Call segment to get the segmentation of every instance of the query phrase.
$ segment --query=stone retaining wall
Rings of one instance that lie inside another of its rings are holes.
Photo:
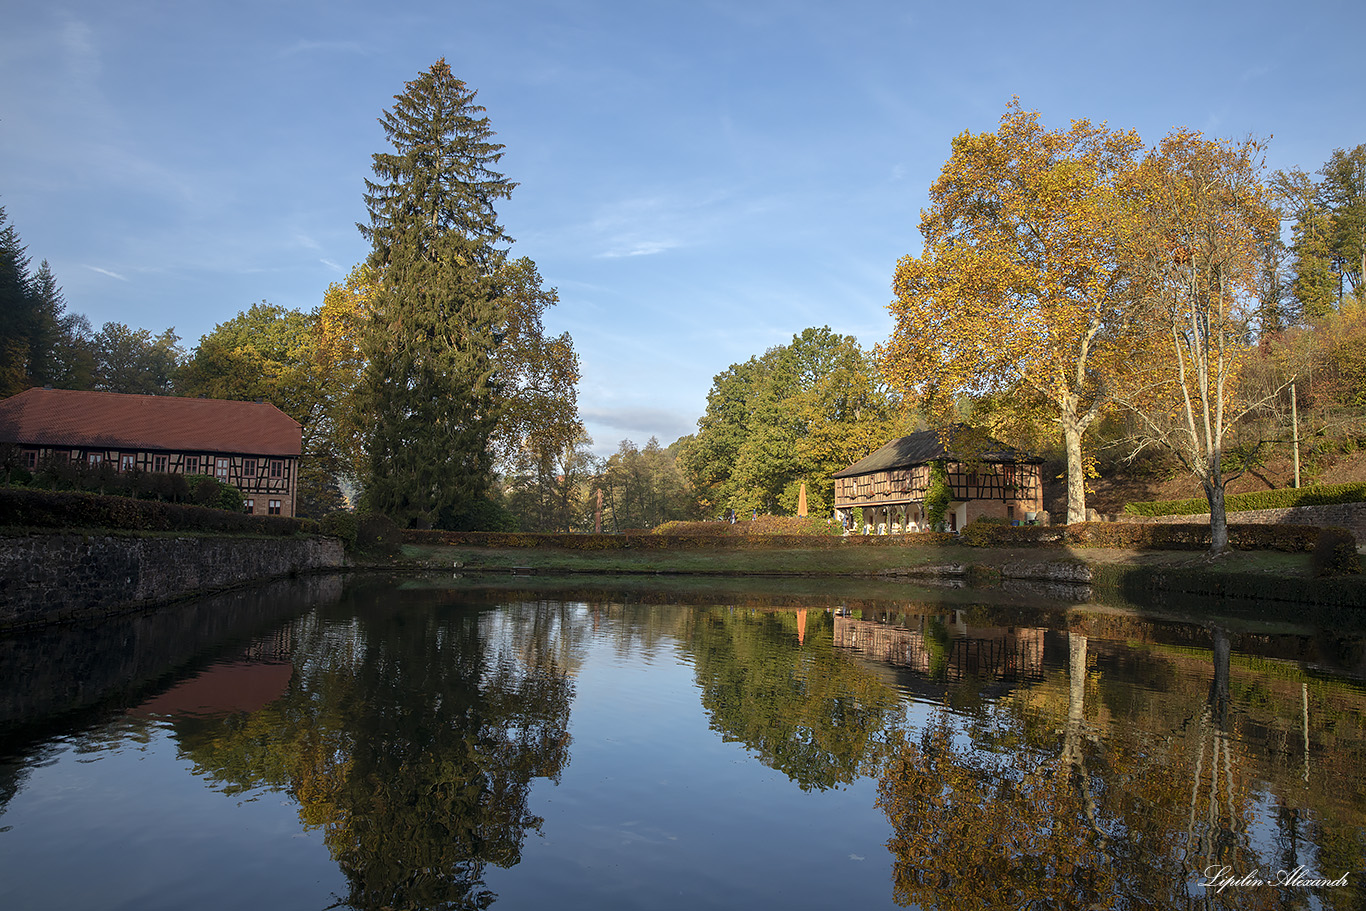
[[[1342,527],[1354,532],[1359,550],[1366,547],[1366,502],[1354,503],[1230,512],[1226,516],[1229,524],[1286,524],[1325,527]],[[1151,517],[1138,517],[1125,514],[1115,515],[1115,521],[1146,523],[1209,523],[1209,514]]]
[[[86,616],[112,614],[190,595],[302,573],[339,568],[345,564],[341,541],[324,537],[258,538],[251,537],[145,536],[109,534],[32,533],[0,536],[0,628],[35,625]]]

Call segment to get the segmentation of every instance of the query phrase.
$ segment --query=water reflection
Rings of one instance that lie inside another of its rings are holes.
[[[153,760],[166,745],[195,789],[233,798],[214,808],[213,827],[240,825],[240,808],[265,793],[285,794],[289,824],[315,839],[334,879],[311,904],[362,908],[486,908],[505,893],[509,907],[549,902],[586,907],[756,904],[805,874],[788,907],[915,905],[924,908],[1359,908],[1358,873],[1366,862],[1366,691],[1360,683],[1365,651],[1359,631],[1230,612],[1194,623],[1099,606],[1016,599],[1014,590],[987,604],[971,592],[872,588],[846,593],[536,589],[440,580],[312,580],[104,626],[0,640],[0,812],[22,803],[31,772],[55,776],[54,792],[79,794],[65,768],[134,747]],[[0,832],[0,905],[19,873],[32,877],[31,895],[52,888],[51,856],[88,860],[112,849],[109,839],[79,855],[66,837],[83,823],[80,807],[45,824],[54,806],[76,807],[85,797],[15,809]],[[1284,869],[1308,879],[1350,877],[1344,886],[1203,886],[1208,869],[1272,880]],[[872,850],[831,848],[840,826],[856,829]],[[282,861],[259,875],[291,885],[299,874]],[[41,859],[26,871],[20,848]],[[175,863],[177,845],[155,843]],[[136,798],[156,807],[154,789]]]
[[[1036,676],[1029,661],[976,665],[977,680],[945,692],[923,726],[900,737],[879,781],[879,802],[893,828],[894,892],[897,903],[925,908],[1359,908],[1358,875],[1366,858],[1366,815],[1357,764],[1362,756],[1366,700],[1359,685],[1242,654],[1235,659],[1233,637],[1221,626],[1183,630],[1181,638],[1206,644],[1149,649],[1087,637],[1087,627],[1107,625],[1109,618],[1078,614],[1065,635],[1065,656],[1052,635],[1046,672]],[[972,675],[933,660],[936,654],[972,654],[963,643],[1035,641],[1035,631],[958,627],[951,642],[937,644],[929,617],[908,628],[881,629],[873,636],[851,622],[850,646],[880,649],[896,641],[895,663],[927,676],[965,680]],[[972,697],[984,680],[1008,676],[1017,684],[988,703]],[[1303,647],[1254,634],[1247,646],[1275,650]],[[1337,879],[1342,885],[1306,886],[1304,881]],[[1148,639],[1163,638],[1161,630],[1148,629]]]
[[[834,650],[835,628],[830,612],[737,609],[732,607],[702,610],[692,613],[685,640],[701,690],[701,701],[711,717],[713,729],[753,750],[764,764],[783,773],[803,789],[825,789],[852,782],[858,776],[876,773],[886,749],[885,733],[901,718],[903,709],[896,691],[853,663],[841,659]]]
[[[300,821],[306,828],[318,828],[351,889],[343,901],[353,908],[483,908],[495,897],[482,883],[485,865],[515,866],[527,832],[538,830],[542,820],[527,808],[533,778],[558,780],[569,758],[568,722],[573,691],[574,638],[560,604],[521,605],[501,611],[446,613],[449,597],[435,591],[403,597],[401,612],[387,587],[353,590],[343,612],[307,618],[295,631],[302,660],[283,695],[257,712],[214,717],[176,715],[172,724],[184,755],[228,794],[264,787],[286,791],[297,801]]]

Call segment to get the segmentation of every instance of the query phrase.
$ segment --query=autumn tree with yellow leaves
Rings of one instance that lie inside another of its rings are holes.
[[[898,262],[890,310],[895,320],[893,335],[877,349],[887,381],[934,417],[941,417],[961,396],[1008,395],[1018,413],[1058,422],[1067,456],[1068,522],[1086,520],[1084,434],[1112,403],[1114,393],[1132,362],[1135,327],[1129,249],[1137,223],[1137,201],[1129,189],[1143,148],[1138,135],[1079,120],[1065,130],[1048,130],[1015,100],[1008,107],[997,132],[955,136],[951,157],[930,189],[931,206],[921,214],[922,254]]]
[[[1253,331],[1259,312],[1260,238],[1275,230],[1278,222],[1270,191],[1263,182],[1259,143],[1208,140],[1195,131],[1180,130],[1165,138],[1142,164],[1143,219],[1135,261],[1136,285],[1141,288],[1141,314],[1150,332],[1146,352],[1122,393],[1123,402],[1140,422],[1139,446],[1156,445],[1175,455],[1200,484],[1210,506],[1212,554],[1228,549],[1224,488],[1236,474],[1227,463],[1241,419],[1273,402],[1281,389],[1252,391],[1239,381],[1245,366],[1254,353]]]

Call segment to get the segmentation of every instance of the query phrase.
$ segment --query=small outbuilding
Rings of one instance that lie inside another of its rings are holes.
[[[946,433],[935,430],[922,431],[894,440],[835,475],[835,513],[847,528],[856,532],[887,533],[928,530],[924,499],[930,486],[932,465],[941,464],[952,496],[945,518],[949,531],[957,531],[979,517],[990,516],[1016,524],[1031,524],[1045,520],[1041,479],[1042,458],[1028,454],[957,425]],[[862,509],[862,527],[855,522],[855,509]]]
[[[92,466],[107,464],[120,473],[133,471],[212,476],[238,488],[244,495],[243,509],[250,513],[295,516],[302,426],[270,403],[34,388],[0,401],[0,442],[17,447],[21,465],[32,470],[45,460],[78,462]]]

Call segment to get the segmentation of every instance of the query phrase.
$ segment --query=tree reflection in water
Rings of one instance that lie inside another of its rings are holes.
[[[1273,790],[1283,795],[1292,788],[1258,779],[1258,746],[1235,718],[1228,633],[1215,628],[1204,694],[1166,668],[1167,684],[1136,701],[1133,687],[1110,688],[1080,630],[1069,633],[1066,679],[1053,678],[986,704],[966,700],[970,709],[954,711],[947,700],[933,710],[918,737],[900,736],[880,777],[878,803],[893,826],[894,898],[898,903],[933,909],[1038,908],[1357,908],[1359,888],[1282,887],[1276,883],[1279,873],[1305,863],[1307,877],[1334,878],[1359,869],[1363,854],[1360,807],[1346,819],[1333,819],[1333,796],[1302,790],[1302,799],[1326,803],[1315,813],[1270,806]],[[1211,870],[1262,879],[1265,885],[1206,889],[1204,884]],[[1124,715],[1162,716],[1130,725]],[[1158,658],[1150,677],[1163,678]],[[1309,739],[1306,688],[1305,744]]]
[[[685,634],[686,647],[692,655],[703,705],[711,717],[711,727],[729,741],[743,742],[767,766],[785,774],[803,790],[823,790],[848,784],[861,775],[876,774],[886,754],[886,734],[903,716],[903,707],[896,691],[833,651],[833,620],[827,611],[763,611],[741,608],[697,609]]]
[[[183,753],[228,793],[263,787],[287,790],[297,799],[304,826],[321,829],[331,854],[349,881],[350,892],[338,902],[357,909],[406,908],[486,908],[497,897],[482,884],[484,865],[515,866],[527,831],[537,831],[542,821],[527,809],[532,778],[558,779],[568,760],[573,638],[561,604],[513,605],[496,612],[451,606],[449,593],[405,593],[401,612],[361,591],[333,624],[316,616],[299,628],[294,674],[285,696],[258,712],[217,718],[177,718],[174,723]]]

